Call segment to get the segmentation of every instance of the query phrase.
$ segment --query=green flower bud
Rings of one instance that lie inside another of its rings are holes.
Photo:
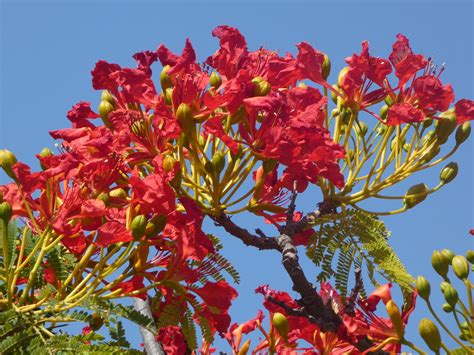
[[[435,121],[431,118],[428,118],[424,120],[422,125],[425,129],[430,127],[433,123]]]
[[[454,308],[458,299],[458,294],[456,290],[450,283],[446,282],[442,282],[440,285],[441,290],[445,299],[448,304]]]
[[[193,115],[190,108],[187,104],[183,103],[181,103],[178,108],[176,112],[176,117],[180,126],[181,130],[186,134],[192,134],[190,133],[194,131],[194,124]]]
[[[447,249],[443,249],[442,251],[441,249],[441,253],[446,257],[449,262],[450,264],[455,255],[451,250]]]
[[[122,188],[117,188],[115,189],[114,189],[109,192],[109,196],[113,198],[122,199],[126,199],[127,197],[128,196],[126,191]]]
[[[458,278],[462,280],[466,279],[468,277],[469,273],[469,265],[467,260],[464,256],[460,255],[455,255],[457,256],[454,256],[451,262],[452,267],[453,271]]]
[[[398,307],[393,300],[389,300],[386,304],[386,309],[392,323],[397,334],[400,340],[401,339],[402,339],[404,335],[403,321],[402,320],[400,311]]]
[[[135,239],[138,239],[144,235],[146,230],[147,224],[148,223],[146,217],[143,215],[138,215],[133,218],[130,227],[132,234]]]
[[[435,135],[435,131],[434,130],[430,130],[423,136],[422,143],[423,146],[426,146],[432,143],[436,137]]]
[[[447,274],[449,269],[449,260],[439,251],[435,250],[432,254],[431,262],[432,262],[433,269],[440,275],[444,278]]]
[[[222,79],[221,78],[217,72],[213,71],[210,76],[209,82],[211,86],[212,87],[216,88],[220,87],[222,83]]]
[[[474,264],[474,250],[468,250],[466,253],[466,257],[468,261],[472,264]]]
[[[103,90],[101,96],[101,101],[105,101],[108,102],[113,105],[115,104],[115,99],[112,94],[108,91],[107,90]]]
[[[380,109],[379,114],[380,118],[385,121],[387,116],[387,114],[389,107],[388,105],[383,105]]]
[[[435,130],[439,144],[445,144],[449,137],[456,127],[457,123],[456,117],[453,112],[449,111],[440,114],[440,119],[436,121]]]
[[[452,181],[457,176],[458,172],[458,164],[455,162],[451,162],[448,164],[441,170],[440,175],[440,179],[441,183],[446,184]]]
[[[167,217],[164,215],[159,215],[148,221],[148,222],[146,226],[145,233],[146,236],[151,236],[156,235],[162,231],[165,227],[167,223]]]
[[[355,126],[355,130],[358,135],[362,137],[365,136],[368,130],[368,127],[366,123],[362,122],[357,122],[353,125]]]
[[[442,306],[443,311],[447,313],[451,313],[453,311],[453,307],[447,303],[444,303]]]
[[[289,332],[288,322],[286,316],[281,313],[277,312],[273,314],[273,316],[272,323],[280,335],[286,340]]]
[[[349,70],[349,67],[343,67],[339,73],[338,76],[338,81],[337,83],[340,87],[341,85],[341,84],[345,76]]]
[[[384,124],[380,124],[377,128],[377,134],[380,135],[384,135],[387,130],[387,126]]]
[[[433,323],[429,318],[423,318],[419,324],[419,332],[421,336],[431,350],[438,353],[441,347],[441,339],[439,331],[435,323]]]
[[[98,108],[99,114],[105,126],[110,128],[111,127],[110,122],[108,118],[109,114],[114,110],[114,106],[109,102],[107,101],[101,101]]]
[[[8,150],[3,149],[1,150],[0,151],[0,166],[10,178],[14,179],[16,178],[15,174],[12,169],[13,165],[18,162],[15,156],[12,152]]]
[[[455,137],[456,141],[456,144],[461,144],[465,141],[467,140],[467,139],[470,135],[471,131],[471,127],[470,122],[465,122],[459,126],[456,131]]]
[[[421,298],[427,301],[428,301],[430,295],[431,289],[430,284],[428,280],[422,276],[418,276],[417,280],[416,281],[416,288],[418,293]]]
[[[168,88],[164,90],[163,93],[164,100],[166,105],[172,105],[172,98],[173,90],[172,88]]]
[[[109,206],[110,203],[110,199],[108,194],[106,193],[100,193],[97,197],[97,199],[102,201],[106,207]]]
[[[420,183],[409,188],[405,195],[404,202],[405,207],[408,209],[412,208],[426,199],[429,188],[424,183]]]
[[[331,63],[329,57],[326,55],[324,55],[324,60],[322,66],[322,75],[324,80],[327,80],[328,76],[329,78],[331,67]]]
[[[394,102],[393,98],[389,95],[387,95],[384,100],[385,103],[389,106],[393,105],[394,103]]]
[[[255,84],[254,93],[255,96],[265,96],[271,91],[271,87],[270,84],[261,77],[257,77],[251,80],[251,82]]]
[[[165,172],[169,172],[173,170],[177,161],[174,157],[170,155],[166,155],[163,160],[163,168]]]
[[[218,151],[213,155],[213,156],[211,160],[214,167],[214,171],[218,174],[220,174],[224,168],[225,166],[225,157],[222,152]]]
[[[167,65],[165,66],[164,66],[160,74],[160,83],[163,91],[172,87],[172,82],[170,77],[168,73],[166,72],[171,68],[169,67],[171,66]]]
[[[206,162],[204,166],[205,170],[208,174],[213,174],[214,172],[214,166],[212,162],[211,161],[207,161],[209,162]]]
[[[429,162],[437,156],[441,150],[439,145],[436,144],[426,153],[422,156],[422,162],[425,164]]]
[[[13,212],[11,206],[7,201],[0,203],[0,219],[4,221],[6,225],[8,223],[13,215]]]
[[[43,158],[48,156],[52,156],[53,154],[53,152],[47,147],[46,147],[42,149],[38,155]],[[46,170],[47,168],[40,160],[40,165],[43,170]]]

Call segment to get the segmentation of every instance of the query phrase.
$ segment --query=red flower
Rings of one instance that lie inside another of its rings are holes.
[[[157,340],[161,343],[166,354],[185,354],[187,350],[185,339],[181,331],[180,327],[176,326],[161,327],[158,333]]]
[[[455,104],[455,113],[457,120],[458,124],[462,124],[462,123],[467,121],[474,120],[474,101],[466,99],[462,99]]]
[[[419,54],[415,55],[409,45],[409,41],[403,34],[397,34],[397,41],[393,45],[393,50],[389,57],[390,60],[395,68],[395,73],[399,80],[398,87],[403,87],[406,82],[419,70],[425,68],[428,63],[424,56]]]
[[[73,123],[73,128],[88,127],[95,127],[88,119],[94,119],[100,117],[97,113],[93,112],[90,107],[90,102],[82,102],[82,101],[77,104],[72,107],[72,108],[67,114],[68,119]]]
[[[413,89],[418,99],[418,107],[426,111],[441,112],[447,110],[449,106],[454,100],[454,93],[451,84],[443,85],[439,78],[432,75],[424,75],[415,79],[413,83]]]
[[[125,281],[120,283],[116,286],[112,288],[112,290],[116,290],[121,289],[121,294],[129,294],[133,292],[141,289],[145,287],[144,282],[144,277],[139,275],[134,275],[129,281]],[[132,296],[135,297],[140,298],[144,300],[146,300],[147,296],[146,291],[142,291],[141,293],[135,294]]]
[[[390,126],[401,125],[399,124],[405,123],[420,122],[424,120],[426,116],[420,109],[416,108],[411,105],[407,103],[401,103],[399,104],[395,104],[390,107],[387,112],[386,124]]]

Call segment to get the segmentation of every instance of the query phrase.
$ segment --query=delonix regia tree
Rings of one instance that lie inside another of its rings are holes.
[[[296,57],[261,48],[250,52],[243,36],[234,28],[220,25],[212,34],[220,40],[220,48],[201,65],[188,39],[180,56],[161,45],[157,50],[136,53],[137,68],[126,68],[100,60],[92,71],[92,86],[102,92],[97,114],[87,102],[79,102],[66,114],[73,127],[50,132],[53,138],[60,140],[56,154],[46,148],[37,155],[42,171],[34,172],[7,150],[0,151],[0,165],[13,182],[0,187],[1,266],[0,301],[0,353],[67,353],[73,351],[141,353],[131,348],[120,320],[127,317],[144,329],[145,350],[154,345],[170,354],[212,353],[215,335],[227,339],[230,348],[219,350],[242,354],[249,352],[326,354],[400,351],[402,344],[424,353],[403,331],[415,306],[415,282],[388,243],[388,232],[378,216],[401,213],[413,207],[454,179],[459,169],[455,162],[445,163],[469,136],[474,112],[474,101],[463,99],[454,103],[453,88],[439,79],[443,69],[422,55],[413,53],[407,38],[399,34],[387,59],[370,55],[367,41],[362,43],[362,51],[347,58],[334,86],[327,82],[331,65],[328,57],[305,42],[298,44]],[[219,239],[236,237],[249,247],[281,254],[281,266],[286,270],[297,298],[263,284],[255,290],[261,294],[270,322],[263,322],[264,312],[241,325],[232,323],[228,311],[237,293],[228,281],[239,282],[239,275],[226,258]],[[444,279],[441,289],[448,303],[442,309],[453,314],[460,329],[459,335],[448,329],[430,305],[434,318],[465,352],[471,351],[474,337],[472,284],[468,279],[474,252],[468,251],[467,258],[445,250],[433,253],[433,267]],[[415,184],[401,196],[393,196],[386,190],[426,169],[439,172],[441,167],[439,185]],[[426,317],[420,324],[420,334],[433,352],[445,347],[436,323]],[[297,211],[297,199],[311,184],[320,189],[322,198],[309,215]],[[231,216],[250,212],[275,227],[273,235],[266,235],[258,225],[239,225]],[[319,270],[317,281],[309,280],[300,264],[297,251],[304,251]],[[114,300],[126,297],[141,298],[151,318]],[[449,265],[466,286],[468,300],[463,302],[448,276]],[[367,211],[360,204],[369,199],[389,200],[396,207]],[[82,334],[66,334],[59,326],[72,321],[86,322]],[[429,303],[430,284],[421,276],[416,282],[419,295]],[[206,234],[201,228],[206,217],[222,228],[219,235]],[[390,295],[392,283],[401,288],[405,304],[397,306]],[[158,61],[162,64],[159,87],[152,80],[152,65]],[[263,341],[251,346],[246,333],[261,332]],[[109,339],[97,332],[103,325],[109,329]]]

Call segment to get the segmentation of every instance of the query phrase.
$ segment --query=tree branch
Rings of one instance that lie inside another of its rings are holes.
[[[140,331],[143,341],[145,353],[151,355],[166,355],[160,343],[154,339],[156,338],[151,332],[144,328],[140,326]],[[144,300],[133,296],[134,302],[134,309],[144,315],[153,320],[153,317],[149,303],[148,299]]]

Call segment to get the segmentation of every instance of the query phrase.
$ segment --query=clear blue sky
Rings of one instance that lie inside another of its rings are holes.
[[[361,40],[369,40],[373,55],[387,56],[397,33],[402,33],[411,39],[413,51],[431,56],[438,65],[446,61],[446,69],[441,78],[454,86],[457,100],[464,97],[473,99],[473,3],[469,1],[383,1],[361,2],[276,1],[254,2],[220,1],[170,2],[146,1],[1,1],[1,40],[0,147],[14,151],[20,160],[35,165],[33,155],[45,146],[54,147],[48,131],[69,126],[65,113],[79,100],[92,101],[96,106],[100,94],[92,89],[90,72],[97,60],[102,59],[122,65],[134,65],[131,55],[138,51],[155,48],[162,43],[180,53],[186,37],[190,38],[201,61],[217,49],[218,43],[211,35],[212,29],[221,24],[236,26],[246,36],[250,48],[255,49],[263,45],[268,48],[295,52],[294,44],[304,40],[330,55],[334,69],[331,78],[335,78],[346,57],[360,50]],[[452,158],[461,165],[457,179],[416,208],[400,216],[384,218],[392,234],[391,242],[412,275],[423,274],[433,280],[434,293],[439,294],[435,281],[440,281],[430,267],[431,250],[448,247],[459,253],[469,248],[474,249],[473,239],[466,236],[469,228],[474,227],[473,208],[473,139]],[[213,232],[221,236],[225,246],[224,252],[241,273],[242,284],[236,287],[241,295],[231,312],[236,321],[243,321],[254,316],[262,301],[261,296],[253,294],[254,287],[267,282],[275,288],[290,291],[291,287],[277,254],[248,249],[212,227]],[[418,321],[426,311],[422,301],[408,327],[409,338],[416,339]],[[438,182],[438,168],[414,179],[407,185],[423,181],[432,185]],[[300,207],[309,210],[317,202],[312,195],[300,196]],[[242,220],[254,229],[253,220]],[[0,182],[7,182],[2,174]]]

